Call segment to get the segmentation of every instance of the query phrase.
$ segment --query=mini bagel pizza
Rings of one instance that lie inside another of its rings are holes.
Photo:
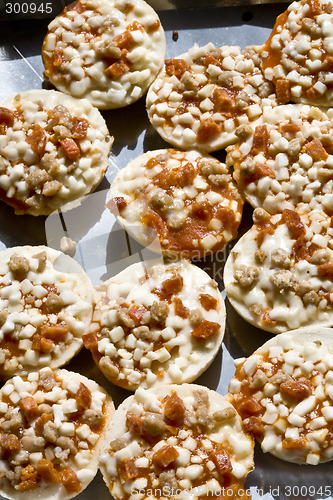
[[[0,199],[12,206],[17,214],[48,215],[65,204],[90,193],[99,183],[108,167],[108,157],[113,140],[109,135],[104,119],[98,111],[86,100],[78,100],[55,91],[47,90],[31,90],[11,97],[5,100],[0,108],[0,127],[1,131],[0,152]]]
[[[326,211],[331,216],[333,212],[333,142],[331,131],[333,124],[333,117],[332,110],[328,110],[326,114],[318,108],[300,104],[278,106],[270,110],[266,109],[258,120],[249,124],[241,126],[235,131],[240,140],[237,144],[228,148],[228,155],[226,161],[228,167],[234,166],[234,177],[240,189],[244,193],[247,200],[254,208],[261,207],[270,213],[281,213],[285,208],[293,210],[309,211],[314,209]]]
[[[39,369],[44,366],[59,367],[68,362],[82,347],[82,335],[87,332],[91,321],[94,296],[94,291],[89,279],[83,270],[74,260],[58,251],[44,246],[23,246],[0,251],[0,377],[5,378]]]
[[[223,163],[208,155],[204,156],[194,150],[185,152],[170,149],[153,151],[144,154],[132,161],[117,174],[111,186],[109,203],[107,205],[116,216],[120,224],[135,238],[145,245],[150,244],[153,235],[159,237],[151,247],[168,254],[180,254],[185,257],[200,258],[207,254],[223,249],[229,241],[236,237],[242,214],[243,201],[229,171]]]
[[[305,214],[286,209],[280,214],[270,216],[261,208],[254,210],[254,226],[237,242],[227,260],[224,272],[224,280],[227,296],[234,308],[243,318],[261,329],[276,333],[311,325],[322,326],[333,326],[333,309],[331,300],[333,289],[333,252],[331,245],[333,231],[331,218],[320,211],[315,211]]]
[[[156,384],[192,382],[211,364],[221,345],[224,334],[225,322],[225,309],[224,302],[215,282],[204,271],[185,260],[181,260],[176,263],[160,264],[145,268],[144,263],[136,263],[97,287],[96,302],[90,332],[83,337],[85,346],[91,350],[96,364],[110,381],[117,385],[133,390],[139,387],[146,388]]]
[[[117,500],[129,498],[136,491],[142,499],[168,497],[172,499],[184,498],[190,494],[193,500],[208,496],[214,499],[223,497],[238,500],[252,498],[244,488],[244,480],[253,467],[253,443],[250,437],[244,433],[240,417],[224,397],[214,391],[197,385],[183,384],[182,386],[172,385],[145,390],[140,388],[120,405],[114,415],[106,437],[108,446],[100,458],[101,471],[112,496]]]
[[[244,429],[258,439],[264,452],[268,452],[285,461],[314,465],[331,460],[333,456],[333,436],[332,432],[333,412],[333,371],[333,329],[309,327],[281,334],[268,341],[247,359],[237,360],[235,377],[230,382],[228,398],[232,403],[243,419]]]
[[[48,499],[58,500],[71,498],[83,491],[96,475],[98,468],[98,459],[104,445],[104,434],[114,410],[113,402],[104,389],[94,382],[79,374],[65,370],[57,370],[53,371],[49,368],[44,368],[38,372],[32,372],[26,377],[16,376],[5,384],[0,391],[0,429],[1,465],[0,492],[3,497],[15,500]]]
[[[153,126],[165,141],[182,149],[194,148],[209,152],[221,149],[237,141],[234,131],[239,125],[248,123],[260,116],[264,106],[275,104],[274,87],[265,80],[259,67],[260,61],[256,47],[249,47],[242,52],[239,47],[229,46],[218,48],[210,43],[202,48],[195,45],[188,52],[173,59],[166,60],[164,67],[149,89],[147,96],[147,109],[149,118]]]
[[[50,23],[42,48],[42,55],[45,68],[44,75],[58,90],[70,94],[74,97],[87,98],[92,104],[100,109],[108,109],[124,107],[138,100],[147,90],[162,66],[165,53],[165,35],[156,12],[143,0],[128,1],[120,0],[80,0],[68,7]]]
[[[328,0],[302,0],[292,3],[277,19],[271,34],[266,43],[262,46],[261,53],[263,73],[268,80],[274,82],[276,88],[277,100],[279,104],[284,104],[290,101],[319,105],[330,107],[333,103],[333,93],[332,70],[333,66],[332,49],[333,18],[332,13],[332,2]]]

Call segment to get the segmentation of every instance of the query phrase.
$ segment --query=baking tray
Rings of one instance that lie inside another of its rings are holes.
[[[150,252],[128,237],[105,207],[108,189],[117,171],[143,152],[168,146],[150,126],[145,109],[145,98],[131,106],[120,110],[103,112],[111,134],[115,138],[107,174],[96,192],[89,196],[77,207],[69,211],[45,217],[15,216],[11,208],[4,204],[0,205],[0,250],[10,246],[30,244],[44,244],[59,249],[61,236],[67,235],[78,243],[75,258],[84,268],[95,285],[115,274],[135,261],[152,258]],[[173,57],[186,51],[195,43],[202,45],[212,41],[215,45],[239,45],[243,48],[251,44],[262,44],[268,37],[277,15],[285,9],[285,4],[263,5],[244,5],[244,0],[238,0],[243,5],[236,7],[210,7],[212,3],[219,4],[227,2],[201,2],[186,0],[151,0],[153,7],[163,7],[158,12],[166,33],[167,45],[167,57]],[[43,86],[43,67],[40,53],[42,41],[47,29],[48,19],[29,19],[21,20],[10,16],[0,25],[0,101],[13,93]],[[254,500],[261,498],[286,500],[333,498],[332,463],[313,466],[288,464],[260,451],[260,446],[255,446],[255,469],[249,476],[245,485],[251,489]],[[241,319],[226,300],[227,316],[226,334],[222,348],[211,366],[196,382],[225,394],[234,371],[233,360],[238,357],[249,355],[271,336],[253,327]],[[94,379],[108,390],[117,405],[131,393],[110,384],[95,366],[88,351],[82,350],[67,367]],[[195,263],[218,281],[224,297],[222,277],[224,264],[234,241],[224,251]],[[110,495],[99,474],[85,491],[78,496],[78,500],[88,500],[94,497],[100,500],[108,500]],[[243,234],[251,225],[251,208],[246,204],[239,234]],[[174,30],[178,31],[178,40],[174,41],[172,35]]]

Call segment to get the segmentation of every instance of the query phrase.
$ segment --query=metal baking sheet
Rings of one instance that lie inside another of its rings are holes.
[[[108,173],[97,190],[74,209],[47,217],[15,216],[11,208],[4,204],[0,205],[0,249],[17,245],[46,244],[58,249],[61,236],[67,235],[77,242],[75,258],[84,268],[95,285],[115,274],[132,263],[139,260],[152,258],[149,251],[127,237],[112,215],[104,208],[109,185],[118,169],[124,168],[128,162],[143,152],[168,146],[150,126],[145,109],[145,101],[143,97],[139,102],[127,108],[103,112],[111,134],[115,137]],[[159,14],[166,32],[167,44],[167,57],[173,57],[187,50],[195,43],[202,45],[212,41],[215,45],[239,45],[243,48],[250,44],[262,44],[267,38],[277,15],[285,9],[285,4],[250,6],[239,0],[241,7],[218,7],[222,2],[199,2],[192,0],[151,0],[151,4],[160,9]],[[26,19],[22,21],[11,18],[0,25],[0,101],[13,93],[43,86],[43,68],[40,53],[42,41],[47,29],[48,19]],[[255,456],[256,469],[249,475],[246,485],[251,489],[254,500],[261,498],[282,500],[331,498],[333,494],[332,463],[315,466],[301,466],[285,463],[268,454],[264,455],[256,445]],[[228,384],[234,372],[233,361],[236,357],[247,356],[268,339],[269,335],[244,322],[234,311],[227,300],[227,326],[223,346],[210,368],[196,381],[223,394],[227,393]],[[131,393],[110,384],[95,366],[88,351],[82,350],[67,367],[94,379],[108,390],[117,405]],[[225,251],[196,263],[218,281],[223,294],[222,275],[224,264],[233,242]],[[85,491],[78,496],[78,500],[88,500],[93,497],[104,500],[111,497],[99,474]],[[240,231],[241,236],[251,225],[251,209],[246,205]],[[179,32],[178,40],[173,42],[172,33],[175,29]]]

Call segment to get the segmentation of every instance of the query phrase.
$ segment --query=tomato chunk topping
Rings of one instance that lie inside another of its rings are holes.
[[[205,340],[215,335],[220,331],[221,325],[217,323],[204,320],[193,330],[192,329],[191,335],[196,338]]]
[[[122,460],[117,464],[117,468],[120,479],[123,483],[138,476],[139,473],[137,468],[135,465],[135,459],[133,458],[126,458]]]
[[[78,478],[74,470],[70,469],[66,469],[60,472],[60,478],[61,482],[65,488],[68,493],[77,493],[81,491],[82,487],[81,483]]]
[[[81,153],[79,148],[74,139],[70,138],[66,138],[60,141],[59,141],[66,155],[69,159],[76,159],[81,156],[80,155]]]
[[[184,421],[185,410],[185,406],[183,400],[179,397],[175,391],[172,391],[170,395],[166,396],[164,400],[164,414],[167,419],[175,425],[182,425]]]
[[[157,466],[161,468],[165,468],[167,467],[176,460],[179,455],[178,451],[172,446],[170,445],[164,445],[154,453],[153,458],[153,463]]]
[[[79,389],[75,395],[76,403],[77,403],[77,407],[79,411],[84,410],[90,408],[91,403],[92,399],[91,391],[86,387],[86,385],[81,382],[79,388]]]
[[[307,380],[298,380],[292,379],[292,380],[281,383],[280,388],[280,392],[284,395],[298,402],[310,396],[312,392],[310,382]]]
[[[20,405],[25,416],[28,420],[31,420],[37,418],[40,414],[36,400],[31,396],[26,396],[20,401]]]

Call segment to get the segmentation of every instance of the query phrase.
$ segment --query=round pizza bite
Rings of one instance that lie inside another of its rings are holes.
[[[224,273],[225,290],[232,305],[243,318],[261,329],[276,333],[309,325],[324,326],[333,326],[333,253],[332,246],[333,226],[331,217],[319,211],[313,211],[307,214],[285,209],[282,214],[271,216],[260,207],[254,211],[254,225],[236,244],[230,254],[226,263]]]
[[[291,3],[285,12],[278,17],[270,37],[261,49],[262,69],[267,80],[274,82],[276,88],[277,100],[279,104],[284,104],[290,101],[321,105],[329,107],[333,105],[333,81],[332,77],[333,63],[333,48],[332,41],[333,27],[332,4],[331,0],[303,0]]]
[[[223,299],[215,281],[206,273],[186,260],[181,260],[176,263],[149,265],[140,262],[132,265],[114,277],[98,286],[96,290],[96,302],[90,332],[83,337],[84,345],[91,350],[96,364],[110,381],[127,389],[147,388],[153,385],[190,382],[196,379],[213,361],[221,345],[224,334],[225,322],[225,308]]]
[[[236,131],[239,141],[236,145],[229,146],[226,163],[229,168],[233,165],[234,171],[234,177],[240,189],[244,193],[247,200],[254,208],[261,207],[271,214],[280,213],[285,209],[295,209],[308,212],[313,209],[326,211],[329,215],[333,215],[333,140],[331,131],[333,126],[333,111],[328,109],[327,114],[318,108],[300,104],[290,104],[264,110],[263,115],[256,121],[249,124],[240,126]]]
[[[124,107],[138,100],[147,90],[162,66],[165,53],[165,34],[156,12],[143,0],[80,0],[75,2],[49,24],[48,31],[42,47],[42,55],[45,68],[44,77],[52,83],[59,90],[75,97],[86,98],[95,106],[101,109],[108,109]]]
[[[89,279],[81,267],[71,258],[56,250],[43,246],[26,246],[12,248],[0,252],[0,378],[5,378],[39,369],[44,366],[59,367],[68,362],[83,346],[82,335],[87,333],[91,321],[94,298],[94,291]]]
[[[112,184],[110,192],[110,200],[107,205],[116,216],[120,224],[136,239],[144,245],[151,244],[151,248],[166,254],[180,254],[185,257],[199,258],[224,248],[229,241],[236,237],[242,214],[243,202],[235,182],[225,164],[208,155],[204,156],[193,150],[185,152],[170,149],[153,151],[144,154],[132,161],[118,173]]]
[[[190,499],[209,498],[216,499],[229,498],[246,500],[252,497],[244,487],[245,478],[253,468],[253,443],[250,437],[244,433],[240,417],[224,397],[212,390],[196,385],[185,384],[181,386],[171,385],[145,390],[141,388],[123,402],[114,413],[109,430],[106,435],[108,446],[100,458],[101,471],[112,496],[117,500],[125,500],[139,495],[141,499],[151,498]]]
[[[48,215],[65,204],[90,193],[99,183],[108,167],[108,157],[113,140],[110,136],[102,115],[86,100],[78,100],[55,91],[47,90],[30,90],[7,98],[0,109],[0,198],[15,209],[15,214]]]
[[[79,374],[65,370],[53,370],[48,367],[32,373],[25,377],[16,376],[5,384],[0,391],[0,443],[1,453],[0,492],[3,497],[15,500],[49,499],[58,500],[65,500],[75,496],[85,489],[97,474],[99,454],[104,450],[104,435],[114,410],[113,402],[104,389],[95,382]]]
[[[304,328],[281,334],[268,341],[247,359],[236,360],[236,373],[230,383],[228,398],[242,417],[245,430],[258,439],[264,452],[268,452],[285,461],[313,465],[333,459],[333,333],[331,328]]]
[[[260,61],[256,47],[249,47],[242,52],[239,47],[229,46],[218,48],[211,43],[202,47],[195,45],[186,53],[175,58],[166,60],[164,67],[147,93],[147,111],[151,123],[164,140],[175,146],[183,149],[196,148],[207,152],[221,149],[237,141],[234,131],[239,125],[247,123],[260,116],[265,105],[273,105],[275,101],[272,84],[265,80],[259,67]]]

